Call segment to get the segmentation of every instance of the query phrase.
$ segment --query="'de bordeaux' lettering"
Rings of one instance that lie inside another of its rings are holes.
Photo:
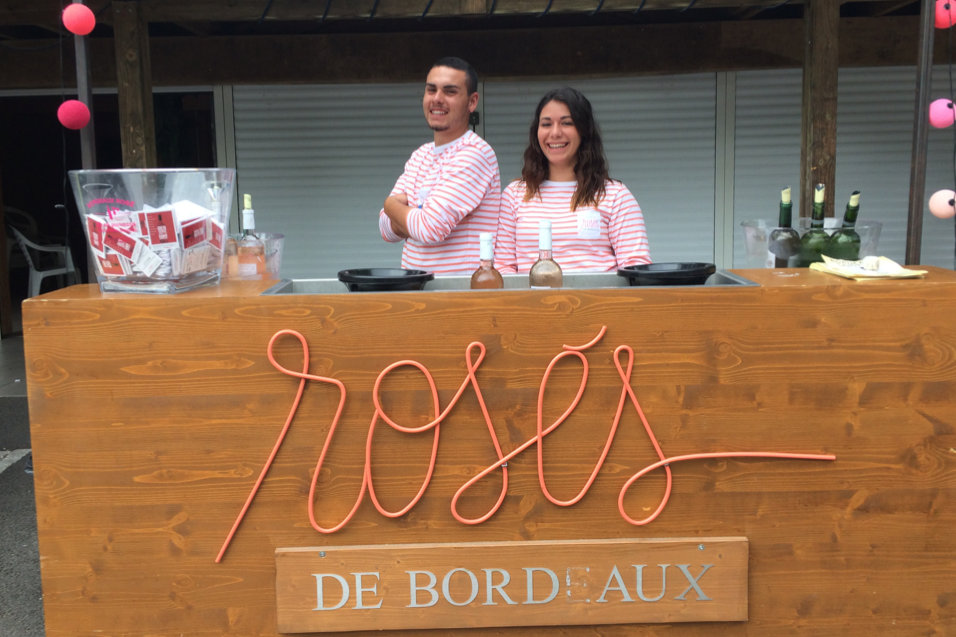
[[[460,607],[471,605],[481,595],[479,577],[468,568],[454,568],[445,574],[441,582],[441,593],[437,590],[438,578],[435,573],[425,570],[413,570],[405,571],[409,578],[409,602],[405,608],[426,608],[435,606],[442,598],[450,605]],[[608,575],[602,591],[595,603],[642,601],[652,603],[662,600],[667,592],[667,571],[671,564],[656,564],[661,570],[661,592],[655,597],[648,597],[644,590],[644,570],[648,564],[630,565],[636,572],[633,595],[618,567],[614,565]],[[331,611],[343,608],[352,596],[349,581],[341,575],[333,573],[317,573],[312,575],[316,580],[316,611]],[[525,574],[526,598],[520,604],[529,605],[548,604],[554,600],[560,591],[559,578],[553,570],[543,567],[521,567]],[[519,605],[505,589],[512,582],[509,570],[498,568],[484,568],[485,595],[480,606],[498,606],[495,594],[507,605]],[[385,601],[383,596],[373,603],[366,596],[378,598],[377,583],[380,579],[380,572],[349,573],[355,580],[354,610],[380,609]],[[701,588],[700,581],[715,564],[702,564],[696,577],[690,572],[691,564],[677,564],[676,567],[689,585],[673,599],[683,601],[713,601]],[[459,592],[460,599],[453,599],[451,580],[458,573],[465,575],[469,583],[467,596]],[[334,580],[340,590],[340,597],[334,605],[326,605],[325,579]],[[377,582],[369,587],[362,578],[373,578]],[[567,585],[571,585],[570,572],[586,569],[569,568]],[[686,597],[692,590],[696,595],[696,599]],[[550,591],[544,595],[547,586],[544,582],[550,583]],[[497,575],[501,580],[494,584]]]
[[[342,608],[347,602],[350,596],[350,589],[347,579],[337,574],[323,573],[325,574],[312,574],[316,578],[317,598],[317,606],[312,610],[321,611],[336,610]],[[362,576],[374,577],[376,580],[380,579],[379,572],[365,572],[363,573],[352,573],[355,579],[356,601],[354,609],[379,609],[384,601],[380,599],[376,605],[364,605],[363,600],[364,593],[370,593],[377,597],[377,584],[370,587],[363,587]],[[325,607],[323,581],[326,577],[335,579],[341,588],[341,599],[335,606]]]

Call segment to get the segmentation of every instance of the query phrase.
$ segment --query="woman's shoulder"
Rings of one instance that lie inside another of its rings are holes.
[[[609,193],[613,193],[616,195],[623,193],[628,193],[630,192],[626,185],[622,182],[618,180],[612,179],[607,179],[605,182],[605,192]]]
[[[523,180],[519,179],[515,179],[508,184],[505,189],[505,193],[522,194],[527,190],[527,183]]]
[[[614,203],[629,202],[637,203],[635,197],[623,182],[617,180],[609,179],[605,181],[605,197],[606,201]]]

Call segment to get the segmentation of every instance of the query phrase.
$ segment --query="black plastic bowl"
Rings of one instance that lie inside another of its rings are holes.
[[[671,263],[656,263],[629,267],[619,269],[617,274],[628,279],[630,286],[660,286],[683,285],[703,285],[708,278],[716,272],[716,265],[708,263],[685,263],[673,262]]]
[[[345,269],[338,273],[338,279],[347,285],[351,292],[395,291],[422,290],[426,282],[434,278],[433,273],[420,270],[409,270],[388,268]]]

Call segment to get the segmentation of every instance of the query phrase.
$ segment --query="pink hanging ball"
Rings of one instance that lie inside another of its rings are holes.
[[[62,20],[65,27],[72,33],[76,35],[83,36],[87,35],[92,32],[96,24],[96,19],[94,14],[86,5],[75,3],[70,5],[62,12]],[[937,12],[939,11],[937,3]]]
[[[956,22],[956,0],[937,0],[935,7],[935,27],[941,29],[946,29],[952,27]]]
[[[60,123],[65,127],[72,130],[78,130],[84,127],[89,123],[91,116],[88,107],[83,103],[77,100],[67,100],[62,103],[58,109],[57,114]]]
[[[930,104],[929,111],[929,118],[930,124],[936,128],[945,128],[953,125],[956,120],[956,111],[951,100],[943,98],[935,100]]]
[[[935,216],[941,219],[945,219],[952,218],[956,213],[956,193],[952,190],[940,190],[933,194],[929,201],[929,210]]]

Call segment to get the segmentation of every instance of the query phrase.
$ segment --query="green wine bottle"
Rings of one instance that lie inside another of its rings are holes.
[[[796,267],[798,263],[798,257],[800,249],[800,238],[797,232],[792,229],[792,214],[791,187],[782,190],[778,223],[779,227],[772,231],[769,240],[769,250],[776,268]]]
[[[858,260],[861,246],[861,237],[855,229],[855,225],[858,217],[859,207],[860,191],[853,191],[847,206],[842,227],[831,236],[829,246],[823,253],[830,257],[848,260]]]
[[[801,237],[801,244],[799,258],[801,267],[807,267],[812,263],[822,261],[822,255],[829,245],[829,237],[824,229],[825,191],[825,184],[818,184],[815,188],[811,225],[811,229]]]

